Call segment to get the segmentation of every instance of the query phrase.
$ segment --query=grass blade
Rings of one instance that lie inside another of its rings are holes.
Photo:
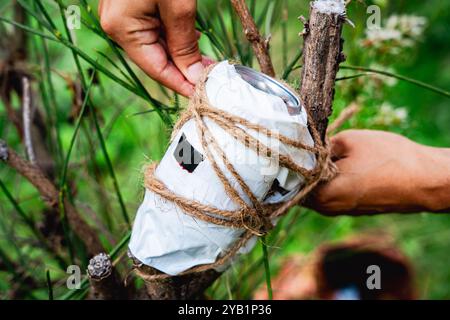
[[[288,59],[287,55],[288,49],[288,35],[287,31],[288,17],[288,2],[287,0],[283,0],[282,9],[281,28],[282,26],[282,53],[283,53],[282,57],[283,69],[286,70],[288,65]]]
[[[32,10],[25,4],[19,0],[24,9],[32,16],[43,26],[55,36],[53,37],[41,32],[35,30],[25,25],[10,20],[0,16],[0,21],[13,25],[25,31],[49,40],[57,42],[67,47],[92,66],[104,74],[112,80],[126,89],[134,93],[145,100],[149,101],[148,96],[136,87],[121,79],[111,72],[106,68],[77,47],[71,41],[64,38],[59,30],[52,29],[52,27],[47,22],[43,20]],[[164,104],[152,98],[150,101],[157,112],[166,124],[172,125],[172,120],[169,115],[165,114],[164,110],[165,106]],[[67,28],[66,24],[63,25]]]
[[[113,167],[112,162],[109,156],[107,149],[106,144],[101,131],[97,116],[96,111],[90,99],[88,94],[86,94],[86,103],[89,107],[91,116],[94,123],[102,151],[104,157],[106,162],[109,173],[113,181],[113,185],[118,199],[121,210],[122,215],[125,222],[128,228],[131,228],[131,224],[128,215],[127,211]],[[84,76],[77,54],[74,51],[73,54],[76,64],[81,80],[84,91],[88,90]],[[66,24],[64,24],[66,29],[66,33],[69,39],[69,42],[75,47],[73,40]],[[61,16],[64,21],[64,10],[62,6],[59,6]],[[94,71],[93,75],[96,73]],[[160,111],[162,110],[156,109]]]
[[[126,74],[125,73],[110,57],[104,53],[100,51],[96,50],[97,54],[98,54],[106,60],[117,70],[128,80],[126,81],[132,82],[132,79]]]
[[[131,228],[131,223],[127,211],[120,189],[117,178],[114,171],[113,167],[112,162],[109,156],[104,138],[100,128],[95,108],[91,103],[89,103],[90,113],[96,129],[97,134],[100,144],[107,166],[110,175],[113,181],[113,184],[121,209],[122,216],[128,228]]]
[[[293,71],[296,69],[295,66],[302,56],[303,52],[303,50],[299,50],[293,59],[288,65],[284,71],[282,77],[283,80],[287,80],[287,79],[291,73]]]
[[[265,26],[265,36],[268,37],[271,35],[271,29],[273,16],[276,3],[275,1],[271,1],[269,5],[268,10],[266,13]]]
[[[30,230],[36,238],[46,251],[50,253],[55,259],[58,263],[61,268],[65,269],[68,263],[50,247],[47,241],[38,228],[35,221],[27,215],[17,202],[9,191],[6,186],[0,178],[0,188],[3,192],[12,205],[23,221],[29,228]]]
[[[50,275],[50,270],[46,270],[46,279],[48,290],[48,299],[50,300],[54,300],[53,289],[53,288]]]
[[[86,91],[84,100],[82,104],[80,112],[76,121],[75,128],[71,138],[68,150],[64,161],[62,173],[61,172],[60,188],[62,191],[66,184],[68,168],[72,152],[80,127],[83,118],[85,114],[86,107],[88,102],[90,92],[93,83],[95,72],[92,75]]]
[[[204,33],[208,38],[213,46],[217,51],[219,55],[217,60],[223,60],[226,56],[226,50],[225,50],[223,45],[220,41],[215,35],[213,26],[211,26],[208,20],[204,17],[202,12],[201,10],[197,10],[197,14],[196,19],[198,29],[199,28],[200,32]]]
[[[269,257],[266,242],[266,238],[264,235],[261,239],[261,241],[263,252],[263,256],[265,272],[267,289],[269,300],[273,300],[273,295],[271,283],[271,275],[269,263]]]
[[[256,18],[256,24],[259,30],[262,26],[267,16],[267,11],[268,13],[269,7],[270,5],[273,0],[266,0],[266,2],[262,10],[259,15],[260,16]]]
[[[220,28],[222,32],[222,37],[223,41],[222,42],[226,44],[227,56],[227,58],[231,58],[230,59],[234,58],[234,52],[232,44],[233,43],[228,33],[227,26],[226,28],[225,20],[223,14],[222,9],[220,6],[218,12],[218,17]],[[221,6],[221,1],[220,4],[217,5]]]

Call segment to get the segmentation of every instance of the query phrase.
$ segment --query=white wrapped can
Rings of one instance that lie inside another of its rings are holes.
[[[137,213],[129,246],[131,254],[141,262],[169,275],[176,275],[195,266],[214,263],[220,255],[225,254],[242,234],[245,230],[216,225],[190,216],[175,204],[146,189],[145,198]],[[206,93],[211,106],[259,125],[309,146],[315,146],[307,126],[307,114],[293,94],[285,87],[274,80],[264,77],[269,84],[253,79],[245,67],[235,66],[225,61],[218,64],[210,71],[206,84]],[[166,153],[155,171],[155,176],[172,192],[176,195],[224,210],[237,210],[239,206],[230,199],[205,154],[196,127],[195,120],[191,119],[183,125],[171,143]],[[235,139],[215,123],[205,117],[205,123],[230,162],[258,200],[264,203],[276,203],[289,200],[303,187],[304,179],[298,174],[278,165],[277,161],[258,154]],[[244,129],[251,135],[267,146],[291,157],[296,164],[308,170],[313,169],[315,165],[315,157],[310,152],[285,145],[278,140],[252,130]],[[219,167],[244,200],[250,205],[250,200],[240,188],[236,180],[227,170],[217,154],[211,150]],[[248,252],[256,242],[254,238],[238,251],[244,253]],[[282,89],[281,95],[272,94],[274,84]],[[298,104],[287,103],[285,98],[290,95]]]

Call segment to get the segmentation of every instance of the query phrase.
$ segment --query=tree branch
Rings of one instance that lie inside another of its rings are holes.
[[[128,293],[113,265],[109,256],[104,253],[100,253],[92,258],[89,262],[87,270],[91,287],[92,298],[99,300],[119,300],[128,298]]]
[[[332,113],[332,104],[334,97],[335,79],[339,68],[339,64],[346,59],[342,52],[343,41],[341,38],[343,24],[345,20],[345,4],[343,0],[318,0],[311,3],[311,9],[309,21],[305,23],[304,38],[302,81],[300,92],[301,99],[303,104],[309,111],[314,122],[323,140],[325,139],[328,122],[328,118]]]
[[[212,269],[201,272],[177,276],[173,276],[162,279],[149,280],[145,280],[147,294],[150,299],[155,300],[189,300],[202,298],[204,291],[222,274]],[[136,268],[141,272],[149,276],[154,275],[159,275],[162,273],[153,268],[143,264],[135,258],[131,257]]]
[[[51,207],[58,211],[59,203],[59,193],[57,189],[38,166],[33,165],[19,156],[16,152],[8,148],[6,143],[2,140],[0,140],[0,159],[4,161],[7,165],[14,169],[32,184],[39,192],[44,201]],[[89,254],[93,256],[104,250],[102,245],[95,230],[84,221],[79,213],[71,203],[65,199],[64,202],[64,206],[69,223],[77,236],[83,241]]]
[[[241,21],[243,27],[244,33],[251,44],[256,57],[260,66],[262,72],[272,77],[275,77],[275,73],[274,69],[269,52],[269,44],[268,40],[263,37],[260,33],[256,24],[244,0],[230,0],[235,10]]]

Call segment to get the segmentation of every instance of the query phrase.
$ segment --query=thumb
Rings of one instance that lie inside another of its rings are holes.
[[[339,133],[335,136],[331,137],[330,141],[331,157],[333,161],[338,161],[347,157],[351,149],[346,139],[345,132],[346,131]]]
[[[166,0],[160,2],[159,6],[161,19],[165,29],[166,39],[168,51],[174,63],[183,74],[189,82],[195,84],[199,79],[204,69],[202,62],[202,57],[198,45],[198,35],[195,28],[196,6],[196,0]]]

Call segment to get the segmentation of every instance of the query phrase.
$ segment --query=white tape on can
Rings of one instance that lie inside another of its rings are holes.
[[[194,266],[214,263],[218,257],[233,245],[243,231],[213,224],[194,218],[186,214],[176,205],[146,190],[145,198],[138,211],[134,224],[129,248],[132,254],[143,263],[169,275],[176,275]],[[243,118],[311,146],[313,142],[307,127],[307,115],[300,106],[299,112],[291,112],[281,98],[258,89],[244,80],[233,65],[225,61],[216,65],[210,72],[206,85],[206,91],[210,104],[214,107]],[[225,210],[236,210],[237,206],[228,196],[205,155],[197,131],[194,120],[190,120],[180,129],[154,173],[174,194]],[[285,201],[294,196],[302,186],[304,178],[280,166],[276,162],[259,155],[238,142],[216,124],[206,119],[205,121],[216,140],[237,171],[258,199],[267,203],[273,203]],[[284,145],[277,140],[256,132],[248,132],[268,146],[279,148],[280,153],[290,155],[295,162],[307,169],[312,169],[315,164],[315,158],[311,153]],[[217,155],[213,153],[220,167],[232,183],[239,190],[236,182]],[[254,237],[239,252],[247,253],[257,241]],[[249,200],[241,193],[244,199]]]

